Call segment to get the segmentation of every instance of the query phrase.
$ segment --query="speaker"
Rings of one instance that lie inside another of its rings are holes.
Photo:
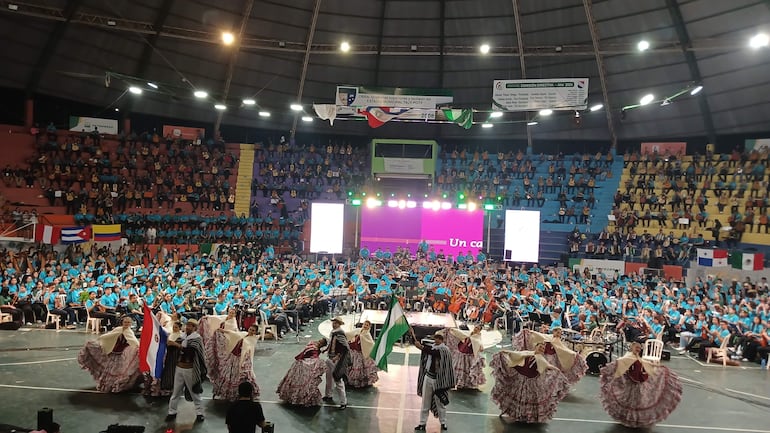
[[[661,360],[666,361],[670,361],[671,357],[671,352],[667,350],[664,350],[662,351]]]

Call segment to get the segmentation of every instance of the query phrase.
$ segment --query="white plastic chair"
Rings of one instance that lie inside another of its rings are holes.
[[[260,316],[260,322],[258,326],[258,331],[260,335],[260,340],[264,341],[265,337],[265,332],[269,329],[276,341],[278,338],[278,333],[277,326],[268,324],[267,316],[264,311],[260,310],[259,312]]]
[[[642,359],[649,361],[655,364],[659,364],[662,356],[662,352],[664,347],[664,344],[662,340],[654,339],[649,339],[645,341],[644,349]]]
[[[61,317],[59,315],[48,312],[46,316],[45,326],[46,324],[46,326],[51,323],[55,324],[55,329],[58,331],[60,328],[60,321]]]
[[[721,357],[722,361],[723,367],[727,365],[726,363],[729,357],[728,348],[729,341],[731,336],[729,334],[727,337],[723,338],[719,348],[710,348],[706,349],[707,353],[707,363],[710,363],[712,356],[717,357]]]
[[[92,332],[98,335],[101,331],[101,323],[102,319],[100,318],[90,316],[90,311],[86,308],[87,315],[86,328],[86,333]]]

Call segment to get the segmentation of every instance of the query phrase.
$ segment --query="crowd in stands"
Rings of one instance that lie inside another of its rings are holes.
[[[768,349],[760,343],[770,332],[770,309],[767,276],[731,282],[709,277],[687,286],[682,282],[635,275],[611,275],[563,268],[513,267],[467,257],[463,263],[448,264],[438,256],[397,251],[389,258],[376,253],[367,258],[312,262],[295,255],[278,256],[272,251],[239,245],[209,254],[186,254],[176,251],[162,251],[154,256],[129,245],[115,251],[106,248],[83,251],[75,245],[60,253],[32,247],[17,251],[4,250],[0,259],[2,278],[0,289],[2,311],[17,321],[33,323],[50,311],[72,328],[87,317],[102,318],[105,325],[114,327],[120,315],[128,314],[142,324],[141,302],[155,309],[189,318],[207,314],[224,314],[234,307],[246,315],[249,308],[263,312],[268,320],[286,333],[330,312],[355,309],[357,301],[375,309],[393,296],[403,297],[406,308],[434,308],[443,312],[459,302],[458,318],[485,323],[488,309],[493,322],[499,318],[508,322],[511,330],[520,329],[521,323],[542,315],[551,316],[551,328],[562,326],[586,333],[608,322],[616,323],[628,340],[659,337],[682,349],[703,352],[704,348],[720,344],[727,337],[735,355],[749,361],[767,360]],[[443,307],[436,304],[439,299],[445,300]]]
[[[560,203],[559,219],[561,223],[570,222],[585,224],[596,203],[594,192],[598,182],[612,177],[611,165],[614,159],[611,153],[581,154],[566,156],[561,153],[554,155],[529,155],[520,151],[515,153],[511,151],[492,154],[486,151],[469,152],[462,148],[441,151],[441,168],[436,181],[439,192],[454,195],[464,193],[469,197],[478,197],[483,200],[500,198],[505,207],[543,207],[547,200],[554,200]]]

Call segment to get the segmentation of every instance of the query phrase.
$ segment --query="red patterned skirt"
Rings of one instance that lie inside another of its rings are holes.
[[[516,421],[528,423],[544,423],[549,421],[554,415],[561,400],[567,395],[570,385],[564,374],[557,370],[549,369],[542,374],[536,374],[533,378],[521,373],[516,369],[507,366],[502,354],[494,354],[490,365],[493,369],[492,374],[495,379],[495,384],[491,392],[491,398],[499,407],[503,415],[510,417]]]
[[[665,366],[658,366],[656,374],[648,376],[644,382],[636,382],[625,374],[619,377],[613,377],[618,366],[616,361],[608,364],[601,369],[600,384],[600,399],[605,410],[611,417],[627,427],[645,427],[653,425],[666,419],[676,408],[681,400],[682,392],[682,386],[678,376]]]
[[[89,371],[96,382],[96,389],[101,392],[118,393],[133,389],[142,376],[139,370],[139,361],[138,348],[129,346],[119,353],[104,354],[101,346],[95,341],[88,341],[78,354],[78,362],[82,369]]]
[[[280,382],[276,392],[278,393],[280,399],[289,404],[301,406],[319,406],[322,401],[322,394],[319,388],[327,369],[325,361],[320,358],[309,358],[295,361],[292,366]]]
[[[378,368],[371,357],[364,357],[361,351],[355,350],[350,350],[351,360],[352,363],[348,371],[347,380],[348,378],[347,384],[354,388],[361,388],[373,385],[374,383],[378,381]]]

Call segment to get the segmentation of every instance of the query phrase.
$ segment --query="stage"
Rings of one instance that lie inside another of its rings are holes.
[[[452,315],[447,313],[419,312],[405,312],[409,324],[413,327],[418,338],[423,338],[445,328],[461,328],[465,323],[456,321]],[[340,316],[346,324],[341,327],[347,332],[360,327],[364,321],[369,320],[375,330],[374,339],[387,318],[387,310],[365,310],[360,314],[350,314]],[[494,330],[482,330],[482,344],[486,349],[499,345],[503,339],[501,332]],[[331,331],[331,320],[327,319],[319,324],[318,331],[321,335],[329,335]],[[404,350],[397,346],[394,351]]]

